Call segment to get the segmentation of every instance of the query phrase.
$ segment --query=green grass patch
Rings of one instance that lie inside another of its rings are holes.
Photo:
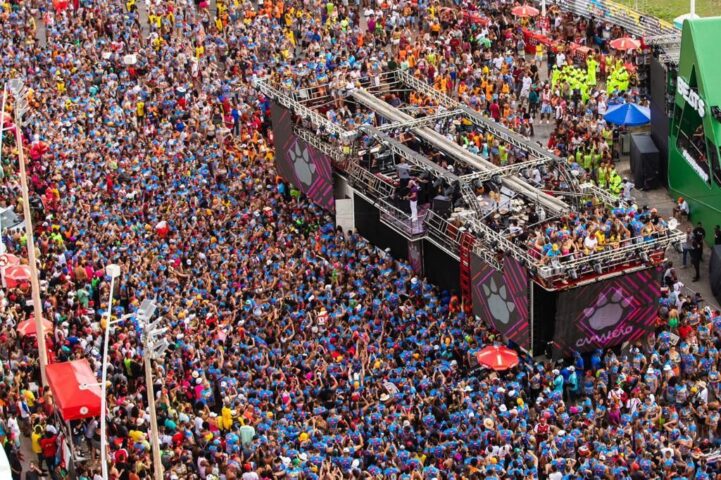
[[[689,13],[690,5],[690,0],[614,0],[617,2],[623,4],[632,8],[637,7],[640,12],[652,15],[667,21],[672,22],[674,18],[684,14]],[[702,17],[721,15],[721,0],[696,0],[696,14]]]

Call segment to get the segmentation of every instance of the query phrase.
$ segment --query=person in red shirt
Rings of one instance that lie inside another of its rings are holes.
[[[58,448],[57,443],[57,436],[49,426],[45,434],[44,438],[40,439],[39,442],[42,452],[42,456],[48,469],[50,477],[54,480],[56,480],[57,476],[55,470],[57,464],[56,460],[56,456]]]
[[[683,340],[685,340],[690,336],[694,329],[689,325],[687,321],[682,321],[681,325],[678,327],[678,331],[679,337]]]
[[[500,113],[500,107],[496,99],[495,101],[495,98],[493,102],[490,106],[490,114],[494,121],[498,122],[500,119],[501,114]]]

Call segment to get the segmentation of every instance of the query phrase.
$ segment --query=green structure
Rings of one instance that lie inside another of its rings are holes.
[[[718,109],[721,105],[721,17],[684,21],[681,50],[675,93],[675,100],[669,135],[668,186],[674,197],[682,196],[688,201],[692,222],[701,221],[708,230],[721,222],[721,166],[719,162],[719,146],[721,142],[721,116]]]

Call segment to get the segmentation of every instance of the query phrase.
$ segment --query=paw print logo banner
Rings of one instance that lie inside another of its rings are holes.
[[[472,292],[473,312],[494,329],[523,348],[528,349],[530,345],[529,325],[528,279],[527,272],[518,262],[511,258],[504,259],[503,271],[497,271],[476,255],[471,255]]]
[[[620,345],[625,342],[633,342],[652,332],[660,291],[660,287],[653,268],[639,272],[619,277],[595,284],[577,288],[561,293],[558,299],[554,341],[560,346],[565,354],[569,354],[573,350],[581,352]]]
[[[271,102],[271,111],[275,149],[275,157],[276,167],[280,175],[309,197],[313,202],[330,211],[334,211],[335,205],[333,190],[332,164],[330,158],[304,142],[294,134],[289,111],[275,102]]]

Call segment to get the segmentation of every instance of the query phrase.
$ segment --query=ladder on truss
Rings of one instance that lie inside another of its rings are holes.
[[[464,183],[461,187],[461,192],[464,199],[469,209],[471,209],[476,212],[482,212],[482,208],[480,204],[476,195],[468,184]]]
[[[377,199],[383,199],[391,197],[394,193],[395,187],[362,167],[356,161],[349,165],[347,170],[350,182],[353,187],[368,195],[370,195]]]
[[[471,254],[476,240],[474,236],[469,233],[465,232],[461,236],[461,240],[459,248],[460,268],[460,283],[461,297],[465,305],[466,304],[472,304],[472,288],[471,265]]]

